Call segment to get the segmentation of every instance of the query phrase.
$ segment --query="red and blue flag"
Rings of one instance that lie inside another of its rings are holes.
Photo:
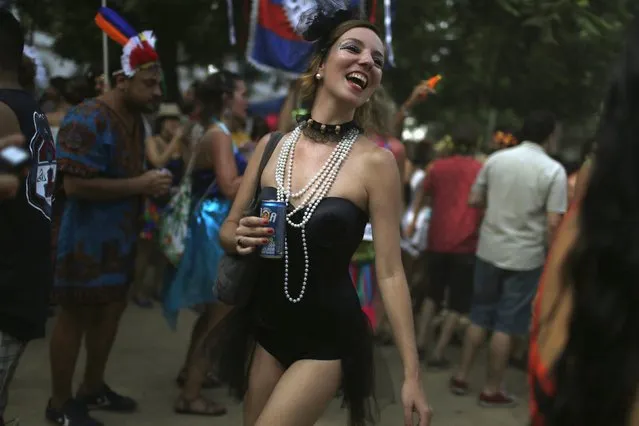
[[[302,13],[309,9],[313,2],[309,0],[304,1],[296,0],[254,0],[251,15],[249,42],[247,50],[247,60],[258,69],[267,72],[277,72],[291,78],[296,78],[306,70],[313,50],[313,45],[305,41],[295,30],[296,25]],[[359,7],[359,0],[350,2],[350,8]]]

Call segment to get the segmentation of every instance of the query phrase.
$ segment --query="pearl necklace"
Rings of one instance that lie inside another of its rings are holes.
[[[292,303],[298,303],[303,299],[306,289],[310,267],[305,228],[311,217],[323,198],[328,194],[344,161],[348,156],[359,135],[359,130],[353,128],[347,132],[336,146],[326,162],[309,182],[298,192],[292,193],[292,180],[295,148],[300,138],[304,124],[296,128],[284,142],[280,151],[276,165],[275,178],[277,189],[277,200],[289,204],[290,200],[304,198],[291,212],[286,214],[286,220],[289,225],[301,230],[302,243],[304,255],[304,271],[303,280],[299,295],[295,297],[291,296],[288,286],[289,282],[289,269],[288,242],[285,234],[284,253],[284,292],[287,299]],[[297,212],[305,209],[300,222],[294,222],[293,217]]]

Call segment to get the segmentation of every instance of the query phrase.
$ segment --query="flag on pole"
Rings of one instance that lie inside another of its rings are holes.
[[[316,0],[253,0],[250,21],[250,31],[246,56],[249,63],[264,72],[277,73],[292,79],[296,78],[306,70],[313,51],[313,45],[303,40],[302,36],[295,31],[298,22],[301,15],[314,6]],[[350,1],[350,7],[359,7],[359,0]]]
[[[394,67],[395,65],[394,53],[392,43],[392,25],[393,17],[395,10],[396,3],[391,0],[384,0],[384,8],[385,42],[387,51],[388,63],[390,66]]]

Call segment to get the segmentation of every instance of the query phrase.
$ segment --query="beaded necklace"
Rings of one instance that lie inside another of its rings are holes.
[[[277,200],[289,204],[291,200],[303,200],[286,215],[286,220],[289,225],[295,228],[301,229],[301,233],[304,256],[304,272],[302,285],[299,294],[295,298],[289,293],[289,285],[288,242],[285,235],[284,254],[284,290],[286,298],[292,303],[299,303],[303,298],[306,290],[310,267],[310,261],[308,253],[306,233],[306,226],[321,201],[329,192],[344,161],[348,156],[360,133],[359,128],[351,128],[346,131],[325,163],[315,175],[301,190],[296,192],[292,192],[292,180],[295,149],[306,123],[303,123],[294,130],[284,142],[276,164],[275,176],[277,191]],[[293,221],[293,215],[304,209],[302,219],[298,222]]]

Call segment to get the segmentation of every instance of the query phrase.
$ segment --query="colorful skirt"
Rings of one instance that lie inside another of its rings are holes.
[[[161,208],[152,200],[146,197],[144,205],[143,219],[142,230],[140,233],[140,238],[149,241],[154,240],[156,236],[158,231],[161,214]]]
[[[350,266],[350,272],[351,278],[357,290],[362,309],[368,318],[374,331],[377,326],[377,320],[375,310],[374,301],[377,291],[377,286],[375,270],[375,256],[372,242],[363,241],[358,248],[353,256]]]
[[[229,212],[231,205],[230,201],[218,198],[204,199],[195,206],[190,218],[188,235],[185,244],[185,251],[177,268],[169,268],[165,280],[165,288],[163,300],[164,315],[171,327],[175,328],[177,324],[177,317],[180,310],[200,304],[214,303],[214,287],[217,276],[218,264],[224,253],[219,238],[220,229]]]

